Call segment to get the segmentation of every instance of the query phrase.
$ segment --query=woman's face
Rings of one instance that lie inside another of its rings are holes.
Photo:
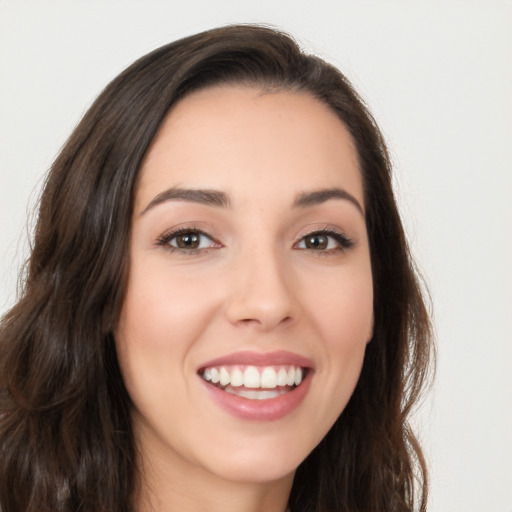
[[[326,434],[347,403],[359,377],[366,345],[372,335],[372,277],[364,213],[363,190],[355,146],[345,126],[325,105],[308,95],[290,92],[265,93],[250,87],[223,86],[196,92],[177,104],[165,121],[143,163],[133,217],[128,288],[115,338],[125,384],[133,401],[134,431],[143,453],[153,466],[192,470],[238,482],[267,482],[288,477]]]

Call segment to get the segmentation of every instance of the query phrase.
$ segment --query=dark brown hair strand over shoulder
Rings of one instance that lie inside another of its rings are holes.
[[[164,118],[177,101],[192,91],[220,84],[241,84],[310,94],[331,108],[347,126],[355,142],[363,180],[374,287],[374,336],[367,349],[362,373],[349,403],[325,438],[297,470],[290,498],[291,512],[401,512],[426,509],[427,473],[421,450],[406,420],[430,373],[432,349],[430,323],[398,213],[391,184],[391,166],[382,136],[366,106],[340,71],[315,56],[305,54],[288,34],[252,24],[219,28],[179,40],[142,57],[110,83],[82,119],[50,170],[41,198],[33,248],[28,264],[24,288],[17,304],[3,317],[0,329],[0,512],[82,511],[132,512],[132,493],[139,479],[130,415],[131,403],[120,373],[113,334],[125,292],[129,263],[127,256],[134,197],[140,165]]]

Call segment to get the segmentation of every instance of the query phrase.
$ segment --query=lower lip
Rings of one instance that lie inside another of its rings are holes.
[[[245,420],[256,421],[273,421],[278,420],[286,416],[295,410],[302,402],[308,392],[313,372],[309,370],[301,384],[292,390],[276,397],[264,400],[250,399],[242,397],[226,392],[219,388],[201,379],[206,388],[213,400],[221,406],[225,411],[234,416]]]

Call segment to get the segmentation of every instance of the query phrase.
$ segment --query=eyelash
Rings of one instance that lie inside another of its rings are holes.
[[[207,233],[199,229],[192,227],[178,229],[164,234],[158,238],[157,245],[162,247],[171,252],[178,252],[183,254],[194,255],[200,253],[205,253],[214,248],[220,248],[223,246]],[[298,242],[294,244],[294,248],[300,250],[308,250],[319,255],[326,255],[334,253],[344,252],[354,246],[354,241],[341,232],[331,228],[325,228],[310,232],[303,236]],[[197,235],[208,238],[211,242],[210,247],[196,248],[182,248],[171,245],[170,242],[181,235]],[[335,240],[337,246],[333,248],[316,250],[308,247],[298,248],[297,245],[301,243],[306,243],[307,238],[317,237],[316,236],[331,238]]]
[[[185,227],[187,228],[182,228],[163,234],[157,241],[157,245],[162,247],[171,252],[177,252],[190,255],[206,252],[213,248],[219,248],[222,246],[207,233],[199,229],[192,227]],[[170,241],[182,235],[197,235],[205,237],[211,240],[212,242],[210,247],[202,248],[192,248],[190,249],[177,247],[170,245]]]
[[[317,236],[332,238],[338,245],[333,248],[320,250],[316,250],[309,248],[310,251],[317,253],[320,255],[326,255],[334,253],[344,252],[354,246],[354,241],[348,237],[343,233],[332,228],[325,228],[313,231],[304,235],[294,247],[310,238]]]

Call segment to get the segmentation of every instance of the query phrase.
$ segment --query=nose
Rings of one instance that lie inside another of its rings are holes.
[[[226,305],[226,314],[229,321],[236,325],[252,325],[263,331],[269,331],[283,324],[289,324],[297,319],[300,311],[299,303],[294,292],[296,285],[292,269],[273,249],[261,250],[255,249],[240,257],[232,276],[230,287],[230,296]]]

